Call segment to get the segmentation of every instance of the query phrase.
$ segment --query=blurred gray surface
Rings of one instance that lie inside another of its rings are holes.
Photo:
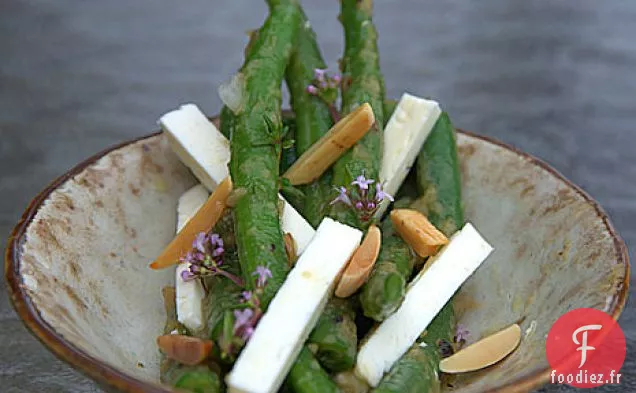
[[[449,111],[457,126],[501,139],[545,160],[589,192],[604,206],[629,246],[636,244],[636,163],[634,159],[636,112],[636,1],[629,1],[399,0],[376,0],[376,21],[380,34],[381,59],[389,96],[398,97],[404,91],[436,98]],[[82,159],[114,143],[153,131],[159,115],[185,102],[194,102],[211,114],[221,107],[215,88],[240,66],[247,30],[261,25],[266,10],[263,2],[251,0],[173,2],[162,0],[110,1],[30,0],[5,0],[0,3],[0,234],[7,235],[30,199],[50,181]],[[10,306],[3,283],[0,287],[0,392],[99,392],[93,383],[55,358],[26,331]],[[306,9],[318,34],[326,58],[333,68],[343,48],[337,1],[304,0]],[[636,392],[635,326],[636,314],[631,300],[620,322],[628,338],[628,360],[623,369],[622,386],[596,389],[600,392]],[[576,389],[550,386],[543,392],[568,392]]]

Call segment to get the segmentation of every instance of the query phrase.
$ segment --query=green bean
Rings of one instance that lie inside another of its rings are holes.
[[[342,0],[340,19],[344,27],[345,43],[345,49],[342,61],[343,76],[342,99],[342,115],[348,114],[364,102],[369,103],[373,110],[376,122],[369,132],[334,164],[332,186],[349,186],[353,179],[362,174],[369,178],[378,179],[382,149],[382,131],[384,123],[384,82],[381,74],[377,44],[377,33],[372,20],[372,0]],[[332,210],[331,215],[342,222],[353,226],[365,228],[369,223],[362,223],[355,214],[353,210],[342,204],[334,204]]]
[[[461,199],[461,182],[455,135],[455,131],[447,114],[443,112],[419,154],[417,164],[417,179],[422,197],[415,203],[420,211],[426,212],[431,223],[450,236],[464,224],[464,220]],[[418,342],[425,347],[417,346],[413,347],[410,352],[397,362],[374,392],[378,393],[401,392],[438,392],[440,388],[439,371],[438,367],[441,357],[439,345],[442,340],[452,343],[454,324],[454,313],[451,299],[442,309],[429,326]]]
[[[369,385],[363,379],[359,377],[355,374],[354,370],[349,370],[337,374],[333,376],[333,380],[343,393],[368,393],[370,389]]]
[[[162,354],[162,358],[160,368],[160,379],[163,383],[195,393],[220,393],[221,389],[220,379],[218,374],[205,365],[190,366],[181,364],[174,360],[169,358]],[[164,328],[164,334],[169,334],[175,329],[179,330],[181,334],[186,334],[185,330],[181,331],[183,328],[177,321],[175,297],[175,291],[173,287],[166,287],[163,291],[164,303],[167,316]]]
[[[297,393],[339,393],[340,391],[336,385],[322,368],[310,350],[305,346],[301,351],[296,361],[289,372],[286,383]]]
[[[273,7],[264,25],[252,38],[246,50],[246,60],[240,71],[244,84],[241,96],[241,107],[236,114],[236,124],[231,136],[231,148],[230,171],[235,188],[245,188],[246,194],[235,205],[235,230],[242,273],[248,288],[254,289],[257,278],[255,274],[257,266],[265,266],[272,272],[261,300],[265,309],[282,284],[288,271],[288,266],[278,212],[279,164],[282,140],[281,101],[282,97],[281,86],[285,69],[295,43],[297,25],[300,19],[299,9],[296,1],[289,0]]]
[[[424,335],[411,348],[392,368],[372,393],[395,393],[410,392],[414,393],[431,392],[439,392],[440,388],[439,373],[439,363],[442,358],[439,345],[441,339],[451,343],[454,317],[452,307],[444,307],[429,326]]]
[[[299,157],[305,152],[331,128],[333,121],[328,104],[316,96],[309,94],[306,89],[314,81],[314,69],[325,69],[326,67],[316,40],[316,36],[303,11],[301,10],[302,17],[298,29],[297,42],[286,70],[286,81],[291,97],[291,105],[296,117],[296,128],[295,133],[296,153]],[[326,215],[332,195],[332,190],[330,185],[331,171],[327,171],[323,176],[308,185],[301,187],[305,197],[298,210],[308,221],[312,226],[317,227],[322,219]],[[270,5],[279,1],[267,0]]]
[[[229,141],[236,125],[236,117],[230,108],[226,106],[224,106],[221,111],[220,116],[220,131]]]
[[[321,364],[330,371],[336,372],[351,369],[354,365],[357,352],[357,339],[355,319],[355,313],[349,301],[344,299],[332,298],[327,304],[307,342],[317,346],[316,357]]]
[[[383,107],[384,121],[384,127],[386,127],[398,104],[398,100],[389,99],[385,99]]]
[[[435,392],[435,390],[426,390],[428,386],[431,386],[430,376],[426,371],[432,367],[437,367],[437,365],[431,363],[435,360],[426,354],[425,348],[421,348],[418,344],[414,344],[404,356],[398,360],[386,376],[384,377],[379,386],[372,391],[374,393],[416,393]]]
[[[407,283],[416,261],[416,256],[395,230],[390,220],[384,220],[382,227],[382,240],[380,252],[372,273],[362,289],[360,295],[360,302],[364,315],[377,321],[382,321],[396,310],[403,300]]]
[[[297,143],[295,139],[296,129],[296,121],[294,117],[290,116],[283,116],[283,125],[285,134],[283,139],[283,143],[280,164],[280,173],[284,173],[296,160],[298,156]]]
[[[311,84],[315,77],[315,70],[327,68],[317,45],[315,33],[312,29],[302,9],[297,41],[286,71],[286,81],[291,93],[291,102],[295,115],[296,127],[295,138],[297,155],[303,154],[328,131],[334,123],[328,105],[318,97],[307,93],[306,87]],[[351,368],[354,364],[357,348],[356,330],[354,320],[355,313],[345,301],[334,299],[328,303],[308,341],[314,343],[318,348],[316,356],[323,366],[333,371]],[[329,202],[332,198],[330,183],[330,172],[311,184],[301,188],[305,195],[303,203],[297,205],[299,211],[314,227],[318,225],[327,212]],[[270,7],[277,5],[280,1],[268,0]]]
[[[418,189],[422,196],[416,201],[414,206],[428,217],[429,221],[449,237],[464,225],[461,194],[461,179],[457,152],[455,131],[447,113],[443,112],[440,116],[424,145],[418,157],[416,165]]]
[[[164,377],[162,382],[183,390],[194,393],[218,393],[222,392],[220,376],[205,365],[191,366],[177,365],[168,373]]]

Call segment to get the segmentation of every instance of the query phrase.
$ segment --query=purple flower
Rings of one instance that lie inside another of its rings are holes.
[[[246,341],[250,339],[254,332],[254,327],[248,326],[244,331],[242,335],[242,339]]]
[[[327,88],[328,86],[329,88],[328,82],[325,80],[320,80],[318,84],[319,88],[323,90]]]
[[[312,95],[317,95],[318,93],[318,88],[316,86],[312,85],[308,85],[306,89],[307,92]]]
[[[196,275],[191,272],[190,269],[186,269],[181,272],[181,277],[183,281],[190,281],[196,278]]]
[[[347,191],[346,187],[341,186],[338,190],[339,194],[333,201],[331,201],[330,205],[340,202],[344,203],[349,206],[352,206],[352,203],[347,193]]]
[[[389,194],[383,191],[382,187],[378,182],[376,185],[376,191],[375,198],[378,203],[384,201],[382,200],[387,199],[392,202],[394,201],[394,198]]]
[[[252,297],[252,293],[249,291],[243,291],[241,294],[242,300],[246,301],[246,302],[250,300]]]
[[[224,243],[222,239],[218,234],[214,233],[210,235],[208,239],[212,248],[219,247],[221,247],[221,249],[224,245]]]
[[[468,329],[462,324],[457,324],[455,332],[455,342],[460,343],[458,342],[465,341],[466,341],[470,335],[470,333]]]
[[[355,203],[355,208],[358,210],[362,210],[364,207],[364,205],[362,201],[359,201]]]
[[[212,256],[215,257],[217,257],[223,255],[224,251],[224,248],[222,247],[218,247],[212,252]]]
[[[368,202],[367,205],[367,210],[372,210],[376,208],[376,204],[373,202]]]
[[[335,87],[340,84],[341,80],[342,80],[340,75],[338,73],[331,78],[332,82],[336,85],[333,87]]]
[[[262,287],[266,284],[267,280],[272,277],[272,273],[271,272],[267,267],[263,266],[258,266],[253,274],[258,276],[257,281],[257,286]]]
[[[185,256],[181,258],[181,262],[187,263],[191,263],[195,262],[195,256],[190,250]]]
[[[369,189],[369,185],[374,183],[374,180],[370,179],[366,179],[364,175],[360,175],[350,184],[352,185],[356,185],[358,186],[360,190],[367,190]]]
[[[206,251],[205,247],[205,243],[207,239],[205,232],[201,232],[196,235],[196,236],[193,242],[192,247],[202,253],[205,253]]]
[[[241,310],[235,310],[234,313],[235,318],[234,329],[236,331],[242,328],[251,324],[251,320],[253,316],[253,310],[248,308]]]
[[[319,81],[324,81],[326,76],[327,69],[314,69],[314,78]]]

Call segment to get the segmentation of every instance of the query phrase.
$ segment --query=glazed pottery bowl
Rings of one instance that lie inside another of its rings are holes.
[[[15,228],[7,248],[5,272],[14,307],[32,333],[54,354],[106,387],[116,391],[171,391],[158,383],[159,354],[154,340],[162,331],[165,318],[160,288],[174,283],[172,270],[152,271],[147,266],[171,240],[175,231],[177,198],[197,181],[170,150],[164,137],[157,133],[113,147],[88,159],[51,184],[34,199]],[[501,363],[485,370],[455,378],[453,392],[527,392],[548,381],[549,371],[545,355],[545,336],[556,319],[569,310],[581,307],[602,309],[617,319],[625,303],[629,280],[629,266],[626,248],[600,207],[585,193],[541,161],[501,143],[466,132],[459,132],[458,140],[462,171],[465,214],[496,250],[460,290],[455,299],[457,318],[471,333],[471,342],[520,320],[523,335],[520,347]]]

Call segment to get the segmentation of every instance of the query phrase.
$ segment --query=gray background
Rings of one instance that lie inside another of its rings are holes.
[[[376,20],[380,35],[381,60],[389,96],[398,97],[404,91],[437,98],[450,113],[457,126],[498,138],[544,159],[588,191],[606,208],[628,245],[636,245],[636,166],[633,156],[636,114],[636,1],[556,1],[376,0]],[[211,114],[221,107],[215,88],[241,65],[246,30],[260,26],[266,10],[262,1],[247,0],[205,1],[127,0],[90,1],[52,0],[2,0],[0,4],[0,234],[7,235],[29,201],[46,184],[85,157],[112,144],[153,131],[158,116],[184,102],[195,102]],[[94,384],[53,357],[25,330],[10,306],[4,287],[0,291],[0,392],[98,392]],[[325,55],[333,68],[342,49],[342,30],[336,19],[338,8],[336,0],[304,0],[306,8],[318,34]],[[630,301],[620,322],[628,338],[628,360],[623,369],[623,386],[598,389],[603,392],[636,392],[634,304]],[[563,392],[575,389],[551,387],[544,392]]]

